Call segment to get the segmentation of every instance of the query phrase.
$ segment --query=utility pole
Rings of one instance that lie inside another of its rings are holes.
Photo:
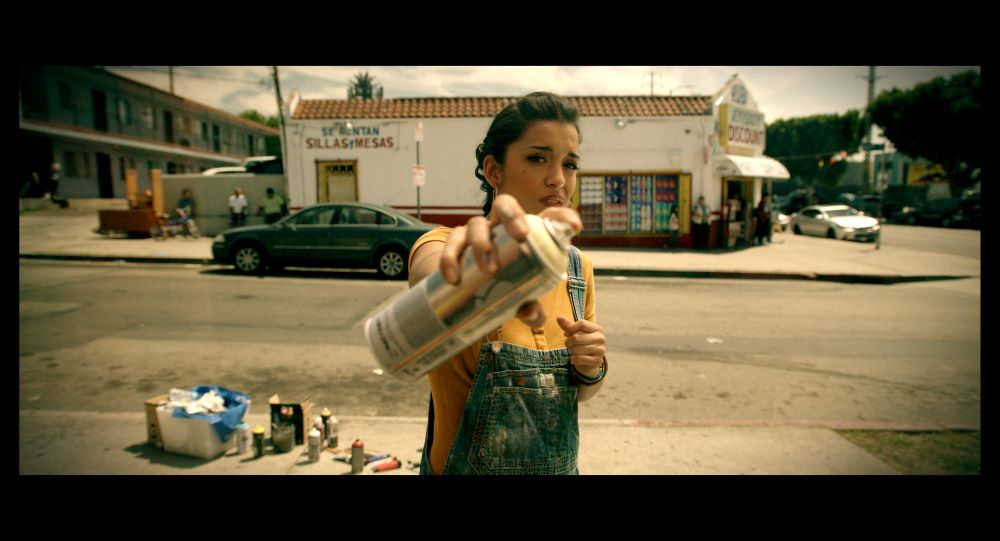
[[[876,66],[869,66],[869,73],[868,77],[858,76],[868,81],[868,96],[865,113],[865,136],[863,146],[865,153],[863,176],[863,187],[864,193],[871,193],[871,188],[870,184],[872,177],[871,164],[872,126],[870,108],[875,96],[875,82],[878,77],[876,77]]]
[[[285,125],[283,114],[283,106],[280,88],[280,84],[277,66],[272,66],[272,72],[276,94],[279,122],[281,133],[280,140],[282,156],[281,157],[283,165],[283,181],[284,197],[288,206],[292,206],[289,200],[289,193],[288,172],[290,164],[287,161]]]
[[[420,175],[423,173],[420,163],[420,144],[423,140],[423,123],[418,121],[415,130],[416,160],[416,168],[419,172],[416,176],[414,183],[416,187],[417,215],[417,221],[422,219],[421,209],[420,190],[424,180]]]
[[[650,96],[654,96],[654,86],[655,76],[660,74],[653,71],[647,73],[650,77]]]
[[[173,66],[168,66],[169,78],[169,86],[170,92],[173,96],[174,92],[174,73]]]

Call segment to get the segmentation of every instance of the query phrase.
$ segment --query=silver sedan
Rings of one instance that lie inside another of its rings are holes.
[[[879,221],[875,218],[860,213],[855,209],[846,205],[816,205],[803,208],[791,216],[792,231],[796,234],[805,234],[843,240],[875,240],[879,234],[880,228]]]

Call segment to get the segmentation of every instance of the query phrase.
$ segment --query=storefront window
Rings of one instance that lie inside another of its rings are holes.
[[[608,175],[580,177],[580,211],[584,226],[583,233],[669,233],[669,216],[678,203],[679,175],[650,174],[646,175]]]

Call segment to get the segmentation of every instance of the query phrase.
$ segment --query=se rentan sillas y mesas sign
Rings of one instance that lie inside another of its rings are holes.
[[[369,126],[354,126],[350,129],[343,125],[332,127],[325,127],[321,128],[322,137],[306,137],[306,149],[392,149],[396,145],[393,137],[380,137],[380,128]]]

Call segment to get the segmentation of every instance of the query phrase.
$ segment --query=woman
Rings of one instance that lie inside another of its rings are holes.
[[[577,259],[572,256],[568,275],[576,276],[573,300],[566,281],[539,299],[526,299],[516,316],[428,374],[432,393],[421,474],[576,474],[578,445],[577,402],[592,398],[600,389],[607,370],[604,329],[597,323],[592,263],[574,248]],[[416,242],[410,254],[410,285],[440,269],[448,283],[460,282],[458,259],[463,250],[471,245],[476,262],[482,270],[496,269],[492,258],[496,248],[490,241],[490,229],[501,222],[512,237],[522,241],[527,234],[526,213],[565,221],[578,232],[583,228],[579,216],[569,205],[576,186],[580,139],[576,110],[562,98],[548,93],[533,93],[504,108],[494,119],[482,144],[476,148],[476,174],[486,195],[483,217],[473,217],[463,227],[433,229]]]
[[[755,234],[754,245],[764,245],[765,241],[770,241],[771,221],[770,217],[771,213],[770,195],[765,193],[757,206],[755,214]]]

